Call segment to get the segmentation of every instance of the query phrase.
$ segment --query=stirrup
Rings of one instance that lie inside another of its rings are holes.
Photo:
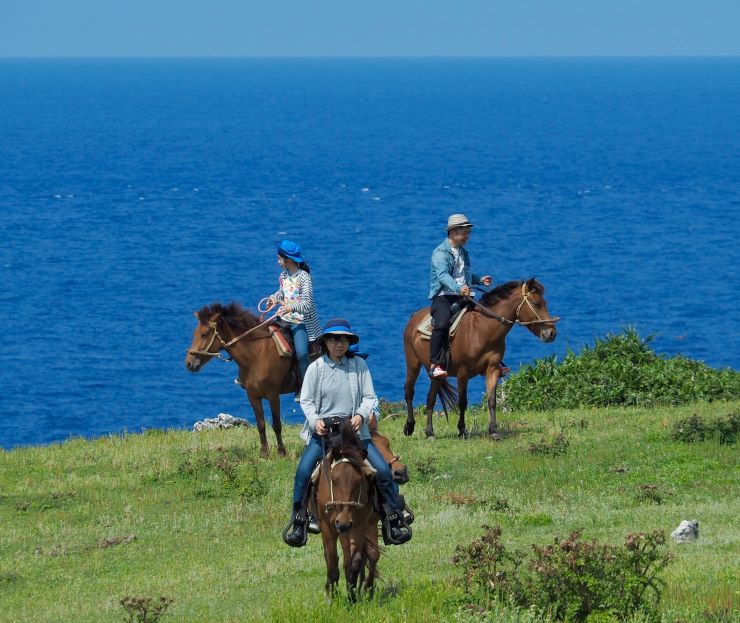
[[[397,506],[402,509],[402,516],[404,521],[407,526],[410,526],[414,522],[415,516],[413,512],[407,504],[405,498],[402,494],[397,494]]]
[[[284,542],[291,547],[302,547],[306,545],[308,537],[307,522],[307,517],[305,509],[300,509],[299,511],[293,514],[290,521],[283,531],[282,536]],[[303,528],[302,540],[298,540],[293,538],[299,526]]]
[[[395,511],[394,511],[385,517],[382,522],[382,532],[383,540],[385,545],[401,545],[412,539],[412,530],[405,521],[404,518]],[[393,534],[395,527],[396,535]],[[397,525],[394,526],[390,525],[393,523]]]

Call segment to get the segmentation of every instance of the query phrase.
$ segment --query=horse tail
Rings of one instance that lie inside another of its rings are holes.
[[[442,379],[444,380],[438,381],[439,387],[437,391],[437,395],[439,398],[441,403],[447,420],[448,420],[448,412],[451,410],[457,410],[459,405],[459,396],[456,388],[452,385],[448,379]]]

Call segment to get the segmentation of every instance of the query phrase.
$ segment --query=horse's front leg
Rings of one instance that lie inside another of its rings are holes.
[[[342,544],[344,564],[344,570],[347,587],[347,591],[350,602],[354,603],[357,598],[356,592],[359,574],[363,564],[363,547],[362,538],[359,539],[351,534],[341,536],[340,540]]]
[[[377,523],[372,522],[368,529],[368,534],[365,543],[365,550],[368,567],[367,574],[363,587],[363,591],[367,593],[369,597],[372,597],[374,592],[374,583],[377,573],[377,565],[380,555],[380,551],[378,545],[378,532]]]
[[[263,456],[269,456],[269,449],[266,436],[266,429],[262,399],[253,395],[248,388],[247,394],[250,404],[254,412],[257,426],[260,438],[261,445],[260,454]]]
[[[458,379],[458,396],[459,400],[458,405],[459,409],[458,432],[459,437],[463,438],[467,438],[468,433],[465,422],[465,412],[467,405],[467,394],[468,378],[462,373],[458,372],[457,381]]]
[[[327,569],[327,579],[325,587],[327,597],[330,601],[336,593],[340,574],[339,572],[338,555],[336,543],[337,533],[327,528],[322,524],[322,536],[325,560]]]
[[[277,393],[269,397],[269,402],[272,419],[272,427],[275,434],[278,446],[278,454],[281,456],[286,456],[286,450],[282,438],[282,432],[281,415],[279,394]]]
[[[496,417],[496,390],[501,370],[498,362],[488,367],[486,374],[486,385],[487,403],[489,418],[488,432],[491,439],[497,441],[503,439],[498,432]]]
[[[417,361],[411,364],[407,361],[406,379],[404,388],[405,392],[405,399],[407,410],[407,420],[404,427],[404,434],[409,437],[414,433],[415,425],[415,418],[413,406],[413,401],[415,390],[415,384],[421,368],[421,363]]]
[[[432,440],[436,439],[433,427],[433,415],[439,389],[439,381],[431,380],[430,387],[427,397],[425,409],[426,419],[426,423],[425,434],[428,440]]]

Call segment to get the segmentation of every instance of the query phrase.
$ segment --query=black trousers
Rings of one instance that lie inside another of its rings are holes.
[[[449,340],[449,333],[451,314],[451,306],[456,302],[464,298],[457,295],[437,295],[432,301],[430,311],[432,317],[434,321],[434,327],[431,334],[430,343],[430,363],[446,366],[446,361],[442,360],[444,351],[448,344]]]

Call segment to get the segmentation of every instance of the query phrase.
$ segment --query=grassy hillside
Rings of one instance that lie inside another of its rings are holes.
[[[719,444],[717,439],[688,444],[672,439],[674,423],[695,413],[706,419],[739,411],[740,402],[713,402],[678,407],[586,409],[501,414],[504,441],[492,442],[475,432],[486,430],[483,412],[471,410],[472,439],[463,441],[456,438],[455,422],[437,421],[438,441],[402,437],[402,419],[384,419],[382,427],[409,466],[412,480],[403,490],[417,514],[413,540],[405,546],[386,548],[379,565],[382,577],[376,601],[350,606],[343,597],[327,605],[323,589],[325,574],[320,538],[312,536],[307,547],[293,550],[282,543],[280,533],[287,520],[293,473],[301,449],[297,427],[287,428],[289,458],[259,458],[256,429],[196,433],[152,431],[148,433],[0,452],[0,621],[126,621],[122,597],[168,597],[174,601],[161,621],[346,621],[349,616],[374,621],[467,620],[454,579],[462,573],[451,561],[457,544],[467,544],[482,534],[482,525],[501,525],[506,544],[523,549],[581,529],[585,538],[620,544],[631,531],[673,530],[683,519],[698,519],[701,539],[692,545],[667,544],[675,559],[662,576],[668,582],[661,608],[664,622],[731,621],[740,607],[740,475],[737,445]],[[531,453],[530,445],[546,446],[560,432],[568,439],[564,453]],[[534,621],[533,615],[500,610],[496,621]]]

